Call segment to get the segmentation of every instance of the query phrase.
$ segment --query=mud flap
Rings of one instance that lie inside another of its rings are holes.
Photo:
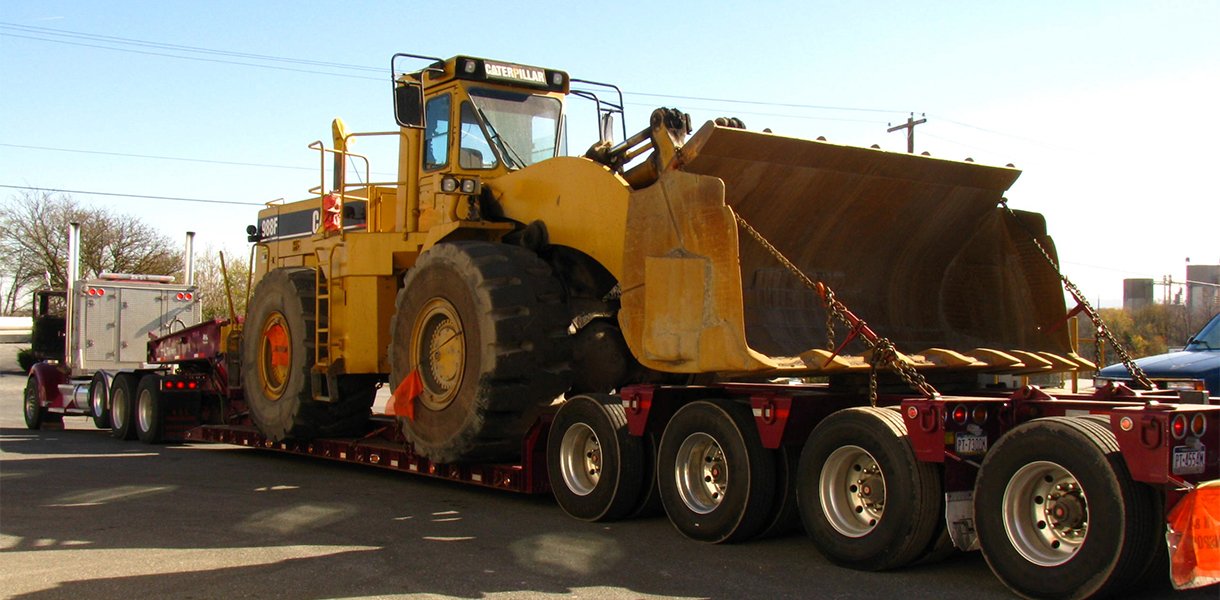
[[[1220,481],[1212,481],[1201,485],[1189,493],[1173,508],[1168,517],[1167,541],[1169,545],[1172,583],[1175,589],[1190,589],[1220,583]]]

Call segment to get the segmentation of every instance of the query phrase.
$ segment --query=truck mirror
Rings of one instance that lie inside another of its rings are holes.
[[[612,113],[608,112],[602,115],[600,125],[601,129],[600,134],[600,141],[607,142],[613,142],[614,122],[614,118]]]
[[[420,83],[410,82],[402,82],[394,87],[394,105],[396,122],[402,127],[423,129],[424,125],[423,98],[423,88]]]

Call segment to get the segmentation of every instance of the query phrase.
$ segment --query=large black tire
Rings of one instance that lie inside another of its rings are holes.
[[[758,536],[762,538],[775,538],[791,534],[800,528],[800,520],[796,488],[799,470],[800,447],[782,446],[773,451],[776,468],[774,503],[767,525]]]
[[[161,392],[162,375],[157,374],[150,374],[141,378],[136,388],[134,409],[134,423],[139,440],[147,444],[156,444],[163,441],[165,408]]]
[[[100,371],[95,373],[90,384],[89,393],[89,408],[95,428],[106,429],[111,427],[110,412],[109,388],[105,375]]]
[[[28,379],[23,395],[23,412],[25,423],[29,430],[39,430],[44,423],[62,422],[63,414],[48,412],[42,405],[42,400],[39,393],[37,378],[31,375]]]
[[[661,501],[672,524],[688,538],[713,543],[730,543],[748,540],[761,532],[768,524],[774,500],[776,471],[774,452],[763,447],[748,407],[719,399],[693,402],[684,406],[675,413],[662,434],[657,460],[658,484]]]
[[[1156,557],[1156,545],[1164,543],[1150,488],[1132,480],[1109,426],[1087,418],[1056,417],[1034,420],[1016,427],[996,443],[982,463],[974,493],[976,529],[984,556],[996,576],[1019,595],[1035,598],[1083,598],[1123,593],[1145,573],[1148,562]]]
[[[137,386],[140,378],[136,375],[131,373],[119,373],[114,376],[111,385],[110,394],[111,404],[110,411],[112,436],[121,440],[132,440],[136,438],[135,418]]]
[[[647,431],[641,438],[644,452],[643,462],[645,482],[636,505],[626,517],[634,519],[656,517],[664,515],[664,508],[661,502],[657,481],[656,469],[659,444],[659,435]]]
[[[561,287],[547,264],[525,248],[481,241],[442,243],[427,250],[405,276],[391,324],[393,338],[388,352],[391,369],[390,385],[395,388],[417,368],[424,387],[415,404],[413,418],[399,417],[400,425],[416,452],[436,462],[515,460],[520,454],[522,437],[543,409],[570,386],[571,341],[567,331],[570,322]]]
[[[551,424],[547,447],[548,476],[552,490],[561,508],[572,517],[588,521],[612,521],[628,516],[635,508],[645,487],[646,477],[644,440],[628,434],[625,412],[619,397],[603,394],[591,394],[570,398],[560,408]]]
[[[797,485],[799,512],[806,531],[820,551],[833,562],[860,570],[884,570],[904,566],[918,559],[931,548],[942,528],[942,484],[934,467],[916,460],[900,413],[887,409],[862,407],[842,410],[824,419],[811,433],[801,455]]]
[[[310,373],[315,361],[315,313],[316,283],[314,270],[307,268],[281,268],[270,271],[256,286],[248,311],[241,343],[242,377],[243,389],[252,419],[261,433],[272,441],[330,436],[358,435],[364,432],[374,395],[375,378],[361,375],[341,376],[328,401],[315,400]]]

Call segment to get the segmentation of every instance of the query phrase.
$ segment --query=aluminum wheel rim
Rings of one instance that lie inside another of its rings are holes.
[[[96,385],[92,387],[90,394],[90,407],[94,416],[100,416],[104,410],[104,386]]]
[[[431,410],[442,410],[452,403],[461,387],[466,364],[466,344],[461,321],[453,304],[442,298],[433,298],[423,307],[412,331],[411,368],[418,368],[426,393],[420,395],[420,401]]]
[[[884,512],[886,489],[884,474],[874,457],[860,446],[849,445],[838,448],[827,457],[819,478],[819,495],[822,511],[827,521],[838,533],[851,538],[864,537],[873,531],[881,520]]]
[[[128,409],[125,393],[116,389],[114,395],[111,409],[112,425],[116,429],[124,427],[127,418],[126,413]]]
[[[729,473],[723,450],[716,440],[710,435],[701,432],[689,435],[681,444],[677,454],[675,474],[678,494],[685,505],[692,511],[698,514],[707,514],[715,510],[722,502],[728,485]]]
[[[560,452],[560,469],[565,484],[570,491],[579,496],[585,496],[593,492],[599,482],[602,466],[602,452],[599,439],[594,431],[585,423],[577,423],[566,430],[561,441]]]
[[[142,390],[138,398],[137,418],[139,422],[140,430],[146,432],[151,431],[154,415],[153,396],[151,390]]]
[[[1037,565],[1047,567],[1062,565],[1072,558],[1084,543],[1088,527],[1088,505],[1084,490],[1072,473],[1057,463],[1046,461],[1039,461],[1025,465],[1011,477],[1004,492],[1002,504],[1004,526],[1010,542],[1024,558]]]

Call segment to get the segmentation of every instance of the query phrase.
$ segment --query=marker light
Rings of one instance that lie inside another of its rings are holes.
[[[972,413],[972,417],[975,423],[980,424],[985,424],[989,416],[987,407],[984,405],[980,405],[975,407]]]
[[[1204,414],[1200,413],[1196,413],[1190,420],[1190,430],[1191,434],[1197,437],[1201,437],[1206,431],[1207,420]]]

